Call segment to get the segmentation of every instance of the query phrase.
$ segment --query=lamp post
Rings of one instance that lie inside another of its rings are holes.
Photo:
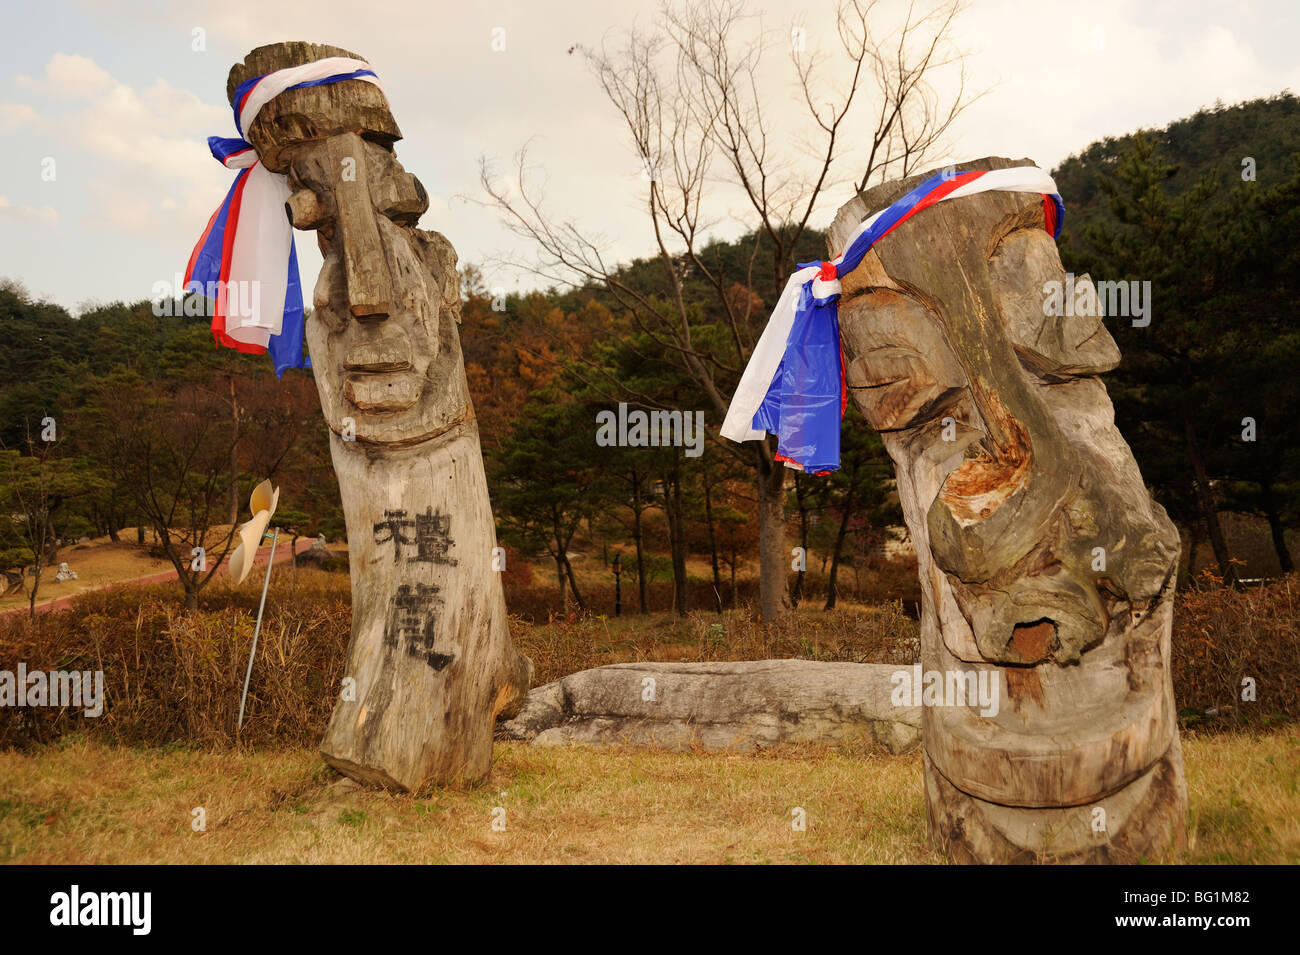
[[[616,554],[613,561],[612,566],[616,584],[615,607],[614,612],[616,617],[621,616],[621,573],[622,567],[620,554]]]

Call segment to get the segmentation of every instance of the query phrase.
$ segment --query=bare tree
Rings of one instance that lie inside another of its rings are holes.
[[[827,190],[844,182],[862,190],[871,180],[909,173],[922,161],[936,160],[947,130],[973,97],[967,94],[963,57],[950,40],[961,0],[947,0],[921,13],[909,5],[901,24],[880,33],[876,0],[846,0],[836,11],[834,52],[814,56],[797,26],[786,36],[764,30],[738,0],[708,0],[690,5],[664,5],[654,35],[632,30],[618,48],[582,49],[589,68],[621,120],[629,143],[644,168],[646,221],[668,294],[651,295],[631,282],[597,236],[548,212],[530,175],[525,150],[518,154],[510,184],[503,183],[484,161],[482,186],[510,228],[536,245],[538,259],[529,269],[550,282],[604,288],[648,339],[676,358],[721,419],[731,392],[763,327],[752,288],[761,250],[778,290],[793,267],[794,252]],[[713,439],[748,462],[755,473],[759,523],[761,614],[773,621],[786,605],[785,482],[771,439],[743,448]],[[737,192],[753,244],[744,275],[727,274],[704,254],[713,189]],[[688,306],[683,286],[686,278],[699,278],[714,291],[725,347],[703,347],[697,339],[698,318]],[[780,125],[771,105],[789,99],[768,89],[765,56],[788,43],[792,68],[785,94],[793,87],[801,104],[797,128]],[[939,95],[932,82],[937,70],[956,69],[955,94]],[[850,153],[845,143],[864,141],[866,146]],[[640,394],[633,399],[655,407],[655,399]],[[618,382],[602,382],[618,394]]]
[[[222,391],[210,383],[186,383],[173,387],[130,379],[101,382],[88,389],[80,423],[86,447],[109,464],[119,485],[130,495],[137,510],[151,527],[164,554],[175,569],[185,593],[187,610],[197,610],[199,592],[214,576],[235,543],[236,526],[221,523],[228,513],[231,449],[238,441]]]

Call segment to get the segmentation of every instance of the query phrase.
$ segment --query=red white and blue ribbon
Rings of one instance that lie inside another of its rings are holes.
[[[290,192],[285,175],[267,171],[246,136],[261,107],[288,90],[352,80],[381,84],[366,62],[352,58],[332,57],[252,78],[237,88],[232,102],[238,138],[208,137],[211,154],[228,168],[240,170],[225,199],[212,216],[191,255],[185,274],[184,289],[215,300],[211,329],[218,343],[250,354],[270,353],[278,377],[288,368],[310,366],[303,354],[304,308],[292,228],[284,209]]]
[[[1037,167],[1024,166],[998,170],[934,174],[896,202],[864,220],[839,256],[827,262],[800,263],[799,270],[791,276],[748,362],[727,414],[720,434],[734,441],[758,440],[770,433],[779,438],[776,459],[795,469],[824,475],[837,469],[840,462],[840,424],[848,399],[839,329],[837,304],[841,291],[840,279],[854,270],[876,242],[907,219],[935,203],[987,191],[1035,192],[1043,195],[1046,229],[1057,238],[1064,219],[1064,206],[1053,179]]]

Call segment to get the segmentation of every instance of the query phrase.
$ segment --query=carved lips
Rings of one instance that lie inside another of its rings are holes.
[[[344,396],[358,410],[369,413],[384,413],[405,410],[419,399],[423,384],[419,376],[413,373],[411,340],[401,329],[389,326],[371,340],[345,346],[342,365],[345,371]]]

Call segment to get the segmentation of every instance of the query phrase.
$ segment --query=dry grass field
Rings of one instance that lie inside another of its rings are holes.
[[[491,783],[473,788],[440,790],[422,799],[367,791],[339,778],[309,748],[211,752],[181,748],[129,748],[67,737],[49,746],[0,753],[0,861],[20,863],[940,863],[943,859],[926,841],[920,755],[894,757],[834,750],[785,751],[733,756],[532,748],[522,744],[499,745]],[[1196,863],[1300,863],[1300,730],[1290,727],[1257,734],[1184,735],[1190,800],[1190,844],[1185,854],[1165,861]],[[794,807],[806,812],[806,831],[791,827]],[[194,830],[195,808],[205,810],[206,830]]]
[[[260,589],[216,582],[204,592],[198,613],[183,613],[173,586],[124,587],[82,595],[74,607],[45,614],[0,616],[0,667],[102,669],[108,701],[102,718],[84,719],[75,708],[0,708],[0,862],[49,863],[366,862],[941,863],[926,837],[920,758],[833,749],[793,749],[736,755],[532,748],[522,744],[498,744],[491,783],[414,798],[360,790],[331,772],[315,753],[341,674],[350,621],[347,575],[302,569],[273,580],[243,732],[234,726]],[[1172,861],[1203,863],[1298,863],[1300,847],[1300,584],[1294,576],[1244,592],[1208,585],[1179,595],[1172,673],[1182,721],[1190,800],[1189,849]],[[916,625],[900,603],[843,603],[831,613],[810,602],[770,629],[756,623],[747,608],[608,617],[548,612],[546,583],[506,582],[515,640],[536,663],[538,684],[592,666],[627,660],[733,660],[781,658],[908,663],[916,657]],[[1243,674],[1258,682],[1257,702],[1239,702]],[[806,831],[791,828],[796,806],[806,811]],[[191,826],[200,807],[207,823],[200,832]]]

